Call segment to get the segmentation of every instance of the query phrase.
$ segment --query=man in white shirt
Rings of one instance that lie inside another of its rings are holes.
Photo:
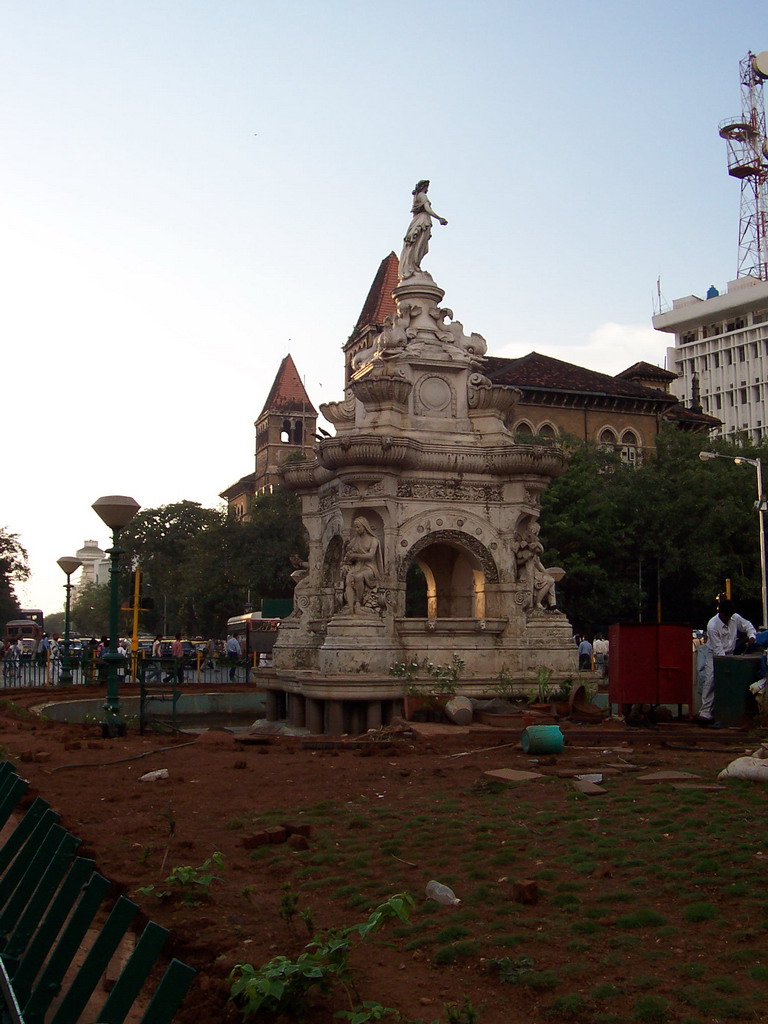
[[[748,644],[754,644],[756,633],[754,625],[735,612],[734,604],[729,600],[720,600],[718,613],[707,623],[707,651],[703,674],[703,681],[700,712],[694,720],[701,726],[708,727],[721,728],[720,723],[714,721],[713,713],[714,697],[714,657],[733,655],[736,644],[738,632],[746,633]]]
[[[232,635],[229,635],[226,643],[226,647],[225,651],[227,660],[230,662],[229,681],[235,681],[237,665],[242,657],[242,649],[238,638]]]

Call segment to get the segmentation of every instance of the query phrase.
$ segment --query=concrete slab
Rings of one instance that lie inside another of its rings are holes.
[[[683,771],[669,770],[662,770],[642,775],[637,776],[638,781],[650,783],[681,782],[700,778],[698,774]]]
[[[489,770],[483,773],[485,777],[510,782],[518,782],[531,781],[545,777],[542,773],[530,772],[522,770],[508,769],[498,769],[494,770]]]
[[[596,783],[590,781],[578,779],[572,780],[572,785],[575,790],[585,795],[599,795],[604,794],[608,791],[604,787]]]

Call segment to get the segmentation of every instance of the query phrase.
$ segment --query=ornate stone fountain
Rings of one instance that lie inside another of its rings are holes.
[[[370,349],[360,355],[345,400],[320,406],[337,433],[318,442],[314,461],[293,462],[282,467],[285,485],[299,492],[309,543],[309,560],[297,570],[294,611],[282,624],[274,655],[274,675],[268,681],[267,715],[333,735],[377,726],[401,710],[404,681],[391,673],[394,665],[427,659],[434,664],[448,664],[456,654],[464,663],[459,689],[462,694],[491,696],[501,677],[525,688],[543,666],[557,679],[576,671],[576,655],[569,622],[555,607],[555,581],[563,572],[544,568],[538,530],[540,494],[567,466],[562,448],[516,444],[504,421],[520,396],[518,389],[493,383],[482,373],[486,343],[479,334],[467,334],[450,309],[440,306],[445,293],[420,266],[428,244],[434,213],[426,196],[428,182],[420,182],[414,191],[413,218],[406,235],[394,297],[397,307]]]

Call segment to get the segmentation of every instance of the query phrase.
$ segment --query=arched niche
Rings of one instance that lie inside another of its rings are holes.
[[[479,541],[458,531],[437,531],[420,539],[409,552],[401,567],[401,577],[406,585],[406,617],[447,618],[484,618],[486,614],[486,583],[498,581],[498,570],[490,553]],[[418,588],[426,589],[426,600],[419,600]]]

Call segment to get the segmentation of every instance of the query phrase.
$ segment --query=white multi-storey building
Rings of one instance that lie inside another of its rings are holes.
[[[728,283],[727,293],[721,296],[712,286],[704,299],[691,295],[674,300],[672,309],[652,317],[656,330],[675,334],[675,345],[667,349],[667,368],[679,375],[671,385],[672,393],[695,408],[699,403],[703,411],[721,420],[722,426],[717,433],[725,436],[744,431],[757,443],[768,435],[768,282],[746,275]]]

